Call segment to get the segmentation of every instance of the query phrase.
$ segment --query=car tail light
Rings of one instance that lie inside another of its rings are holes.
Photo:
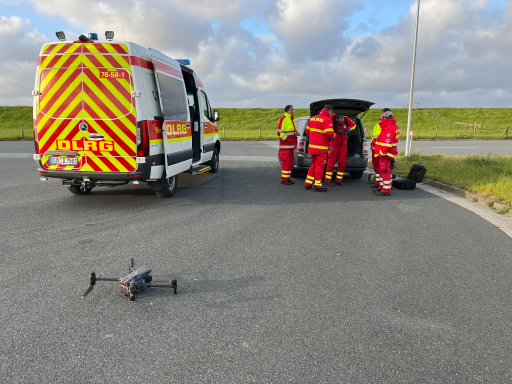
[[[148,125],[147,121],[137,122],[136,138],[137,150],[137,157],[142,157],[149,156],[149,140]]]
[[[33,120],[33,126],[34,136],[35,154],[39,154],[40,153],[38,140],[37,129],[37,124],[36,120]]]
[[[363,142],[363,155],[368,155],[369,151],[368,150],[368,144],[365,140],[365,142]]]
[[[303,152],[305,152],[305,148],[306,142],[304,141],[299,141],[298,143],[297,152],[305,153]]]

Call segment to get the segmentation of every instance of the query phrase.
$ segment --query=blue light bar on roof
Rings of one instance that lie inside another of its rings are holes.
[[[88,36],[89,40],[98,40],[98,36],[97,33],[89,33]]]
[[[190,65],[190,60],[186,59],[177,59],[177,61],[185,65]]]

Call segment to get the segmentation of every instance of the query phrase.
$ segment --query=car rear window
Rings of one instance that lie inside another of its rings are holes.
[[[297,128],[301,135],[304,135],[304,132],[308,122],[309,122],[309,119],[302,119],[304,120],[299,120],[297,123]]]

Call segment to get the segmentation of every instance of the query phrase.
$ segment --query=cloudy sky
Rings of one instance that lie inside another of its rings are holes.
[[[44,42],[56,41],[55,31],[64,30],[68,39],[76,39],[79,34],[95,32],[104,40],[104,30],[114,30],[117,39],[125,39],[163,52],[174,58],[188,58],[200,76],[215,107],[281,107],[287,104],[305,108],[314,100],[338,97],[363,99],[375,102],[377,107],[400,107],[409,101],[409,95],[416,12],[416,0],[206,0],[0,0],[0,105],[31,105],[37,58]],[[421,0],[414,101],[425,107],[511,107],[512,93],[512,0]]]

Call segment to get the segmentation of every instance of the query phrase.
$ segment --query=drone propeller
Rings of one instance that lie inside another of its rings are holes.
[[[94,286],[92,284],[87,290],[82,297],[82,298],[86,298],[84,297],[86,296],[93,290]]]
[[[131,257],[129,271],[129,273],[133,272],[135,263],[134,261],[134,257]]]

